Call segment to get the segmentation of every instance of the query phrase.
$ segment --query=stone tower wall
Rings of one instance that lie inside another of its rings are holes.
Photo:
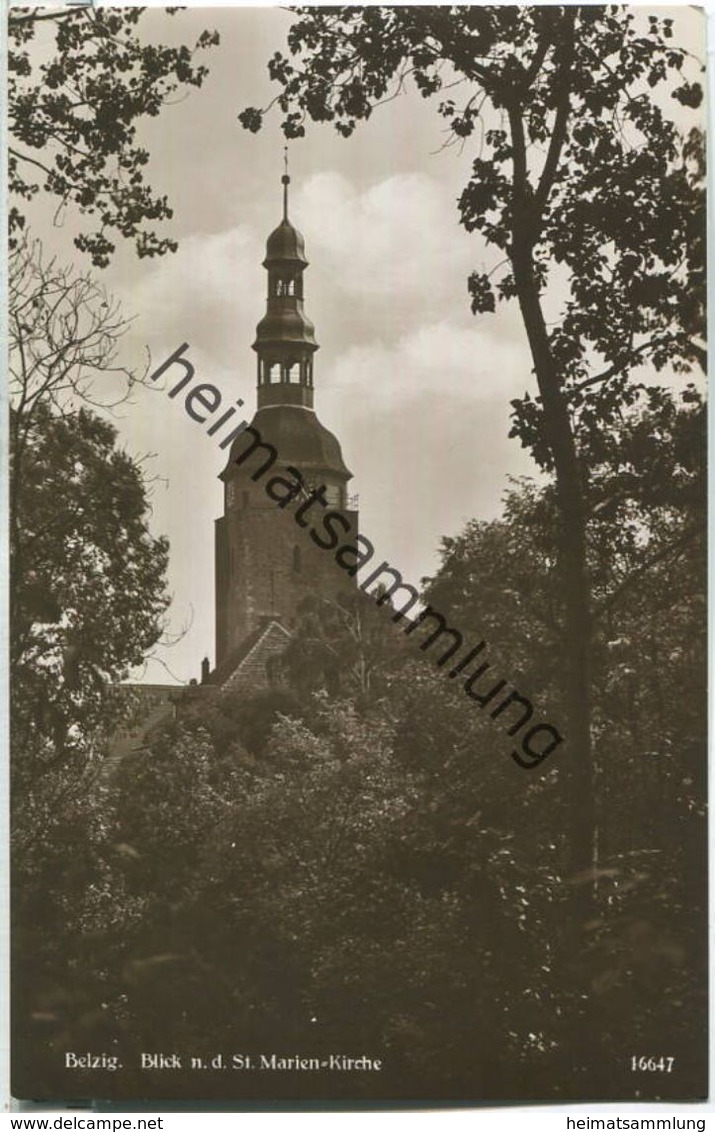
[[[276,618],[289,632],[296,623],[300,605],[308,595],[332,599],[355,588],[355,580],[335,562],[335,550],[322,549],[314,544],[309,533],[313,526],[320,538],[327,539],[321,517],[323,509],[317,504],[305,518],[310,525],[303,530],[296,522],[293,513],[300,505],[300,501],[284,511],[269,501],[267,505],[234,507],[216,523],[217,664],[268,617]],[[340,533],[339,546],[351,543],[358,529],[358,512],[331,507],[341,514],[350,525],[351,533]]]

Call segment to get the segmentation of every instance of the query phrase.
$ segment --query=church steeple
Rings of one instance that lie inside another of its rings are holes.
[[[283,195],[283,220],[268,238],[263,264],[268,274],[267,311],[257,327],[257,335],[253,347],[257,354],[258,390],[258,409],[274,405],[297,405],[313,409],[313,354],[319,348],[314,336],[314,326],[306,316],[303,307],[303,273],[308,264],[305,254],[303,237],[291,223],[288,216],[288,187],[291,182],[287,170],[282,175]]]
[[[346,490],[352,476],[343,459],[340,443],[333,433],[323,425],[313,407],[313,356],[317,348],[313,328],[303,311],[303,274],[307,264],[302,236],[289,221],[289,174],[283,173],[283,219],[268,239],[264,263],[268,276],[267,312],[258,326],[254,347],[258,363],[258,406],[249,429],[237,429],[221,477],[224,485],[224,512],[216,524],[216,653],[218,672],[214,682],[229,680],[235,686],[242,670],[248,681],[266,679],[260,673],[267,624],[273,625],[271,640],[284,648],[306,596],[316,592],[329,599],[354,594],[355,578],[324,551],[325,542],[307,537],[297,516],[305,495],[318,491],[327,518],[343,530],[345,539],[358,536],[358,514]],[[280,501],[266,489],[275,480],[304,486],[299,495]]]

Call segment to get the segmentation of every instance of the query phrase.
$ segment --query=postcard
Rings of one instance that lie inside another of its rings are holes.
[[[34,1102],[348,1105],[694,1100],[707,1096],[705,297],[704,14],[692,7],[429,6],[148,8],[80,4],[9,8],[10,614],[13,1096]]]

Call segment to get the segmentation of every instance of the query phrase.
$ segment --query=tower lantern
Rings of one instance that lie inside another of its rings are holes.
[[[305,254],[303,238],[288,218],[288,190],[290,178],[286,170],[282,178],[283,190],[283,219],[268,238],[263,265],[268,274],[268,290],[266,314],[259,323],[253,348],[257,355],[258,408],[281,404],[313,408],[313,355],[319,347],[315,340],[313,323],[305,316],[303,305],[303,274],[308,264]]]

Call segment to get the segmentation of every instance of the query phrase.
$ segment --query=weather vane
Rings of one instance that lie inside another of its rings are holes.
[[[288,186],[290,182],[290,178],[288,172],[288,147],[287,144],[284,148],[284,172],[282,179],[284,198],[284,220],[287,220],[288,214]]]

